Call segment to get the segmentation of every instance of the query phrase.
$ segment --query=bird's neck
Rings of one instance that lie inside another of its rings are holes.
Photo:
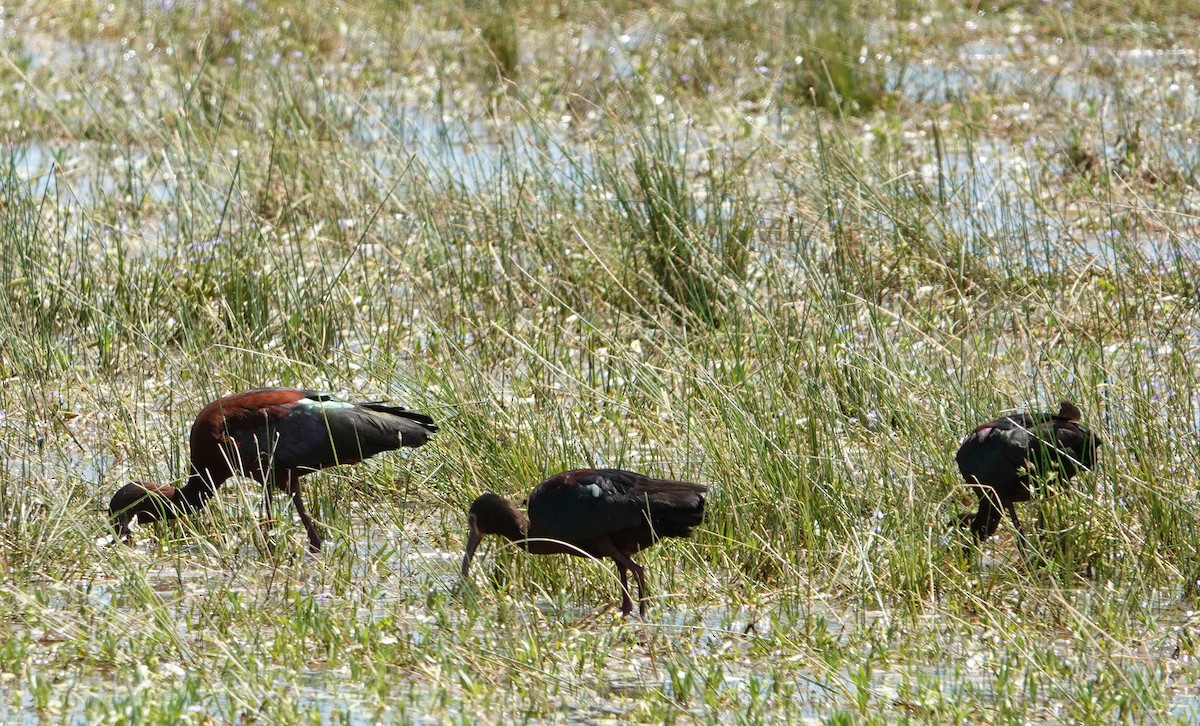
[[[523,548],[527,548],[526,539],[528,535],[529,523],[528,518],[520,512],[515,510],[510,510],[511,514],[499,522],[495,533],[517,544]]]
[[[174,505],[182,510],[187,511],[202,508],[213,495],[225,479],[214,475],[207,471],[202,472],[193,468],[187,481],[182,487],[177,488],[171,498]]]

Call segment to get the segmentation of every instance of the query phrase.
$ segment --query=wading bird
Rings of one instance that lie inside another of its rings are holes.
[[[519,512],[510,500],[490,492],[479,496],[470,506],[468,539],[461,574],[466,578],[476,549],[485,535],[496,534],[506,538],[532,554],[564,554],[613,559],[618,570],[622,593],[621,614],[630,614],[633,608],[626,574],[631,570],[638,584],[639,612],[645,616],[645,581],[643,568],[630,557],[664,537],[689,537],[692,528],[703,522],[706,486],[691,483],[653,478],[632,472],[614,469],[567,471],[546,479],[534,488],[527,501],[528,516]]]
[[[963,522],[969,522],[971,531],[980,542],[994,534],[1002,517],[1001,508],[1007,511],[1020,538],[1025,537],[1013,503],[1031,500],[1033,484],[1053,486],[1057,483],[1068,483],[1080,469],[1089,470],[1095,465],[1100,438],[1080,424],[1081,412],[1073,403],[1063,401],[1057,413],[1019,413],[1001,417],[978,427],[964,440],[957,453],[956,458],[961,474],[979,499],[979,510],[973,515],[964,515]]]
[[[260,388],[227,395],[205,406],[198,415],[190,434],[190,474],[183,487],[140,482],[127,484],[115,493],[110,503],[110,516],[118,538],[128,540],[130,523],[174,519],[202,507],[228,478],[243,475],[264,485],[264,507],[269,518],[269,484],[290,495],[304,526],[312,549],[318,551],[323,541],[302,500],[300,477],[322,468],[358,462],[385,451],[424,445],[437,428],[429,416],[377,402],[351,403],[320,392],[286,388]]]

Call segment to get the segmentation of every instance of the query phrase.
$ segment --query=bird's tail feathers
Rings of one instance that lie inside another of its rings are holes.
[[[409,410],[399,406],[395,406],[380,402],[369,402],[360,405],[371,410],[391,415],[410,420],[418,424],[429,433],[436,433],[439,429],[434,422],[433,418],[425,414]]]
[[[704,495],[707,491],[707,486],[668,480],[656,480],[652,483],[641,487],[648,503],[649,515],[652,526],[659,537],[689,537],[691,528],[701,524],[704,519],[705,502]]]

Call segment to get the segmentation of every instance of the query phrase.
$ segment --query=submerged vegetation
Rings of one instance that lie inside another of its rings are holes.
[[[600,721],[625,715],[641,721],[1153,721],[1199,717],[1195,592],[1200,581],[1200,357],[1197,53],[1190,43],[1200,12],[1191,2],[952,3],[935,0],[813,3],[488,0],[464,3],[147,2],[9,3],[2,8],[0,244],[0,721]],[[386,398],[434,415],[443,432],[423,449],[309,477],[307,503],[328,538],[320,556],[306,554],[299,527],[276,527],[265,544],[257,526],[259,492],[249,483],[227,485],[202,514],[142,532],[133,548],[115,547],[105,517],[108,497],[127,481],[177,481],[186,474],[186,429],[202,404],[230,391],[271,384],[312,386],[363,399]],[[458,576],[469,502],[486,489],[517,499],[547,474],[579,466],[620,467],[709,485],[708,519],[689,541],[668,541],[645,554],[651,598],[644,623],[589,608],[616,592],[613,567],[485,545],[470,584]],[[1072,494],[1022,505],[1031,549],[1024,563],[1010,527],[966,557],[967,533],[951,524],[974,505],[953,458],[964,434],[1006,408],[1050,408],[1069,397],[1105,442],[1097,472],[1075,477]]]

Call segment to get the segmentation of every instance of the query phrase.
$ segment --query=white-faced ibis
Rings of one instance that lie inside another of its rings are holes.
[[[190,433],[190,474],[183,487],[148,483],[129,483],[117,491],[110,502],[110,516],[119,539],[128,539],[130,523],[174,519],[202,507],[229,477],[242,475],[290,494],[315,552],[323,542],[302,501],[300,479],[304,474],[335,465],[356,463],[384,451],[424,445],[437,428],[429,416],[377,402],[351,403],[320,392],[286,388],[260,388],[227,395],[205,406],[196,418]],[[270,492],[264,491],[265,503]]]
[[[1073,403],[1063,401],[1057,413],[1020,413],[1004,416],[976,428],[962,443],[956,457],[961,474],[980,500],[977,514],[964,516],[974,536],[980,541],[987,540],[995,531],[1001,518],[1001,507],[1007,511],[1019,536],[1024,535],[1013,503],[1032,499],[1031,484],[1038,483],[1053,487],[1055,483],[1066,484],[1080,469],[1089,470],[1094,467],[1101,439],[1080,424],[1081,412]]]
[[[627,571],[632,571],[638,583],[640,613],[645,616],[645,581],[643,568],[630,557],[664,537],[687,537],[703,521],[706,486],[691,483],[653,478],[627,471],[614,469],[564,471],[536,485],[527,500],[527,517],[508,500],[491,492],[479,496],[470,506],[468,540],[462,564],[462,576],[467,577],[472,558],[482,538],[490,534],[500,535],[533,554],[564,554],[613,559],[618,570],[622,593],[621,612],[628,615],[633,607],[627,580]]]

